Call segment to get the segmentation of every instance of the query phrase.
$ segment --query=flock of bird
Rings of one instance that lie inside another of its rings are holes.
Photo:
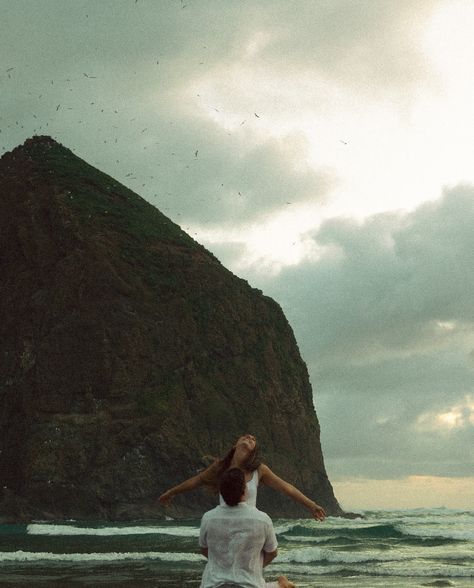
[[[7,135],[17,136],[21,134],[23,140],[29,135],[51,134],[55,140],[60,140],[57,135],[58,131],[64,129],[64,122],[70,130],[72,124],[82,125],[89,120],[97,120],[97,115],[107,118],[112,115],[117,116],[117,124],[110,125],[108,131],[117,132],[124,123],[136,123],[136,116],[125,121],[120,110],[116,108],[104,106],[97,97],[95,88],[88,88],[84,94],[79,87],[82,81],[97,80],[99,77],[89,72],[82,72],[82,74],[62,79],[50,79],[47,84],[50,88],[54,88],[53,92],[49,92],[43,88],[40,92],[27,91],[36,112],[32,111],[22,119],[4,124],[0,131],[7,140]],[[72,100],[57,102],[54,107],[50,107],[58,93],[64,95],[65,89],[74,95]],[[121,177],[128,183],[139,180],[139,174],[129,171]],[[16,67],[9,67],[5,71],[8,80],[14,81]],[[152,131],[148,126],[141,128],[137,126],[135,130],[136,135],[144,135]],[[110,139],[100,138],[103,144],[118,144],[119,139],[116,135]],[[184,211],[177,211],[175,207],[163,206],[163,210],[171,211],[178,216],[184,215]],[[198,161],[202,149],[194,149],[194,160]],[[82,110],[80,117],[71,117],[78,109]],[[153,167],[161,167],[161,163],[154,161]],[[169,156],[176,157],[176,151],[170,151]],[[216,196],[215,201],[222,202],[222,196]],[[141,184],[142,189],[148,187],[146,182]],[[121,159],[115,159],[115,164],[121,164]],[[240,190],[236,192],[241,199],[243,195]],[[149,175],[148,180],[155,180],[155,176]],[[260,115],[255,112],[254,117],[259,120]],[[142,150],[147,150],[149,145],[143,145]],[[219,188],[224,188],[224,183],[218,183]],[[217,112],[221,112],[220,108],[212,107]],[[56,120],[63,113],[62,121]],[[248,119],[244,119],[240,124],[245,124]],[[173,196],[168,191],[164,196]],[[3,145],[3,151],[7,151],[7,146]],[[158,194],[154,192],[153,197],[158,198]],[[191,166],[186,162],[185,169]],[[94,100],[87,99],[94,95]],[[160,64],[159,60],[155,60],[156,64]],[[95,127],[95,131],[103,129]]]

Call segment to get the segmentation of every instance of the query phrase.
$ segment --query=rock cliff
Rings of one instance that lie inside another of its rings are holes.
[[[0,159],[0,520],[59,519],[132,519],[165,515],[165,511],[155,500],[163,490],[192,475],[203,466],[201,455],[222,455],[242,431],[256,434],[266,461],[276,473],[290,481],[335,514],[341,513],[324,468],[310,382],[290,326],[276,303],[224,268],[217,259],[149,203],[48,137],[34,137]],[[177,498],[167,513],[172,516],[199,516],[217,500],[202,490]],[[258,506],[275,516],[307,516],[306,510],[271,490],[261,493]]]

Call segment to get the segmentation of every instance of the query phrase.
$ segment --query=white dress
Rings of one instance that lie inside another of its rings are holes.
[[[247,489],[247,496],[246,503],[250,506],[256,507],[257,492],[258,486],[258,470],[254,470],[253,474],[250,480],[246,483]],[[221,494],[219,494],[219,505],[225,505],[225,502]]]

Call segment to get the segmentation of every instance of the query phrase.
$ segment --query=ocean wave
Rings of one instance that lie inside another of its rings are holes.
[[[278,558],[280,562],[309,563],[320,563],[324,562],[333,563],[343,563],[347,564],[373,562],[380,561],[393,561],[405,559],[407,554],[397,553],[393,551],[380,553],[381,552],[364,552],[334,551],[322,548],[314,547],[306,547],[304,548],[299,548],[284,552],[279,554]]]
[[[308,576],[312,578],[328,576],[329,577],[355,577],[355,576],[376,578],[387,577],[420,578],[435,579],[440,577],[449,578],[468,578],[472,577],[474,573],[472,567],[466,567],[447,565],[437,567],[416,565],[408,565],[403,560],[396,565],[391,563],[369,564],[363,564],[361,563],[352,565],[344,564],[332,564],[325,566],[317,566],[305,564],[298,564],[291,562],[278,562],[275,560],[272,564],[272,572],[289,576]],[[360,585],[367,585],[367,582],[364,583]]]
[[[296,527],[298,527],[298,523],[287,523],[289,524],[278,525],[278,524],[274,525],[275,532],[278,536],[279,535],[286,533],[290,531]]]
[[[295,548],[285,551],[281,551],[278,557],[279,561],[307,564],[335,563],[352,564],[390,562],[403,562],[407,563],[419,561],[430,561],[432,565],[443,565],[447,561],[452,563],[457,562],[461,565],[468,565],[474,562],[473,552],[471,548],[462,549],[452,546],[448,548],[441,546],[426,548],[415,550],[405,547],[380,551],[371,550],[359,551],[341,551],[312,546]]]
[[[166,535],[170,535],[180,537],[199,537],[199,528],[187,526],[173,526],[159,527],[143,526],[117,527],[104,527],[98,528],[69,525],[45,524],[33,523],[27,526],[26,532],[31,535],[68,536],[77,536],[81,535],[98,536],[139,535],[153,534]]]
[[[298,523],[293,525],[283,526],[277,529],[277,533],[285,540],[289,541],[293,540],[298,541],[308,540],[317,543],[324,543],[334,539],[349,540],[392,540],[407,541],[411,543],[419,541],[421,543],[428,540],[435,540],[445,543],[474,540],[473,524],[455,528],[448,525],[414,525],[400,521],[392,523],[371,524],[348,526],[327,526],[321,525],[317,527],[311,524]]]
[[[474,541],[474,528],[456,529],[451,529],[444,526],[434,526],[430,527],[426,526],[410,526],[403,524],[396,525],[402,534],[414,537],[434,539],[447,539],[457,541]]]
[[[474,576],[474,570],[472,566],[466,566],[447,564],[439,562],[420,562],[418,559],[408,563],[404,561],[386,563],[382,563],[377,566],[354,566],[357,571],[366,575],[387,576],[412,577],[429,577],[433,578],[440,577],[465,578]]]
[[[322,544],[338,543],[341,541],[337,538],[331,538],[323,536],[324,537],[312,536],[285,535],[281,535],[277,538],[281,541],[294,542],[298,543],[303,542],[309,542],[313,543]]]
[[[38,562],[47,561],[52,562],[99,563],[130,560],[155,560],[169,562],[205,562],[204,556],[196,553],[143,552],[121,552],[99,553],[63,553],[41,552],[32,552],[19,550],[12,552],[0,552],[0,562]]]
[[[376,538],[374,539],[389,538],[402,538],[404,533],[393,524],[372,524],[347,526],[347,522],[345,526],[333,527],[322,525],[318,527],[312,525],[296,524],[287,530],[282,532],[289,537],[293,536],[326,538],[331,537],[349,537],[365,539]]]

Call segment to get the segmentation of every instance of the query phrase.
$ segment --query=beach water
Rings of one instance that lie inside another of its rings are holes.
[[[456,586],[461,587],[474,586],[474,512],[441,509],[417,510],[364,512],[364,519],[328,518],[323,524],[309,519],[291,520],[274,520],[279,542],[279,556],[266,570],[267,580],[274,579],[284,573],[300,587],[320,587],[345,588],[359,587]],[[169,588],[198,587],[205,560],[198,552],[199,520],[176,521],[175,520],[126,523],[35,522],[29,525],[0,525],[0,586],[71,586],[138,587],[161,586]]]

